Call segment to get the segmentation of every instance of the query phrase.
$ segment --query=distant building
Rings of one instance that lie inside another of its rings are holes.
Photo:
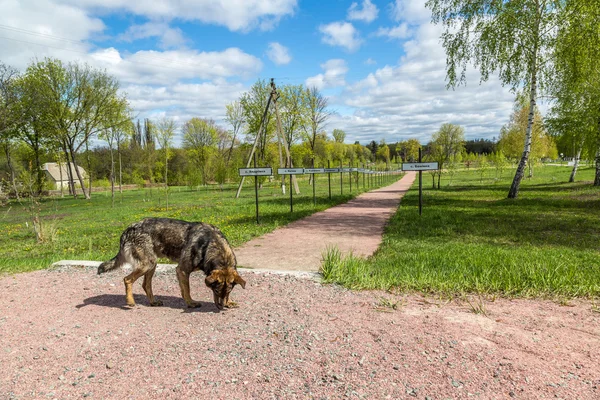
[[[58,163],[46,163],[42,166],[42,170],[46,173],[45,174],[53,189],[69,188],[69,176],[66,164],[60,164],[60,169]],[[76,186],[80,186],[77,174],[73,163],[69,163],[72,173],[72,178]],[[80,166],[77,167],[81,174],[84,179],[87,177],[86,171]]]

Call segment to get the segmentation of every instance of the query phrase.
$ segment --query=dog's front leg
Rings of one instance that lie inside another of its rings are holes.
[[[189,276],[187,272],[182,270],[180,266],[177,266],[176,270],[177,276],[181,291],[182,296],[186,303],[189,308],[193,308],[200,307],[202,303],[192,300],[190,293]]]

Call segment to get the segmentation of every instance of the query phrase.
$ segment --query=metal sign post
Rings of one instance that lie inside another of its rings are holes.
[[[305,174],[312,174],[313,188],[313,204],[316,205],[315,183],[315,174],[322,174],[326,172],[325,168],[305,168],[304,171]]]
[[[435,170],[439,169],[438,163],[434,162],[422,163],[422,152],[419,147],[419,162],[415,163],[402,163],[402,171],[419,171],[419,215],[422,215],[422,171],[429,170]]]
[[[290,213],[293,213],[293,192],[291,189],[292,179],[292,175],[299,175],[304,174],[304,169],[302,168],[279,168],[276,172],[280,175],[289,175],[290,177]]]
[[[329,192],[329,199],[331,202],[331,175],[332,174],[328,173]],[[328,170],[330,167],[330,162],[328,159]]]
[[[256,219],[257,225],[259,222],[259,216],[258,193],[258,183],[257,176],[272,176],[272,168],[268,167],[264,168],[256,168],[256,157],[254,154],[254,162],[255,168],[239,168],[239,175],[243,177],[248,176],[255,176],[255,192],[256,214]]]

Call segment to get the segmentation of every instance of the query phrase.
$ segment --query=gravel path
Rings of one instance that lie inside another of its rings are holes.
[[[240,308],[217,312],[199,274],[192,279],[192,295],[205,304],[199,309],[185,309],[173,271],[156,274],[153,289],[165,305],[159,308],[150,308],[139,284],[133,287],[138,306],[132,309],[124,308],[123,270],[97,276],[93,268],[65,268],[1,277],[0,318],[0,399],[66,399],[70,398],[111,399],[301,399],[305,398],[478,399],[600,399],[600,315],[591,303],[579,300],[566,307],[550,301],[498,300],[483,303],[488,316],[473,313],[468,303],[410,295],[397,295],[381,292],[352,292],[336,286],[324,286],[310,279],[242,271],[248,287],[232,292]]]
[[[322,254],[330,247],[336,246],[343,254],[351,252],[359,256],[370,256],[376,251],[381,242],[385,224],[396,211],[402,197],[415,180],[416,172],[407,172],[403,178],[389,186],[362,194],[347,203],[330,208],[289,224],[272,232],[251,240],[235,250],[238,263],[242,267],[278,270],[291,270],[318,271],[321,264]]]

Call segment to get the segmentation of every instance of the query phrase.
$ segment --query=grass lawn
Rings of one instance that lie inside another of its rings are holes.
[[[431,175],[423,173],[423,216],[418,216],[418,184],[417,180],[402,202],[399,209],[386,228],[383,246],[368,260],[351,257],[341,259],[336,251],[330,251],[323,266],[323,271],[326,281],[339,283],[351,288],[412,290],[432,293],[453,295],[470,292],[511,296],[587,297],[600,295],[600,188],[590,186],[594,176],[592,168],[580,169],[576,183],[567,183],[571,168],[564,166],[536,167],[534,178],[523,180],[518,199],[510,200],[506,198],[515,170],[505,171],[501,179],[495,179],[495,170],[489,169],[482,181],[478,171],[460,171],[453,179],[452,185],[448,187],[448,177],[443,177],[441,190],[431,190]]]
[[[327,175],[318,175],[316,179],[316,206],[313,205],[312,188],[308,184],[308,175],[299,179],[301,194],[293,197],[294,213],[290,214],[289,195],[282,195],[278,182],[266,182],[259,192],[259,205],[260,225],[255,224],[255,205],[254,178],[246,179],[246,184],[239,199],[234,199],[238,184],[227,185],[222,190],[216,185],[197,190],[181,187],[171,187],[169,193],[169,210],[165,206],[165,192],[161,189],[142,189],[123,192],[122,198],[117,192],[115,206],[111,207],[110,192],[92,193],[92,200],[68,197],[43,198],[39,204],[33,204],[27,199],[12,201],[0,209],[0,273],[14,273],[45,268],[54,262],[64,259],[105,260],[114,256],[118,250],[120,233],[130,224],[146,217],[167,217],[215,224],[225,233],[232,245],[236,246],[285,224],[324,209],[347,201],[358,193],[355,182],[350,193],[348,175],[344,174],[343,195],[340,194],[339,174],[332,174],[332,197],[329,201]],[[42,243],[37,243],[32,225],[34,215],[39,215],[46,238]],[[400,176],[388,177],[386,185]],[[361,173],[359,189],[364,192]],[[289,186],[288,178],[285,186]]]

